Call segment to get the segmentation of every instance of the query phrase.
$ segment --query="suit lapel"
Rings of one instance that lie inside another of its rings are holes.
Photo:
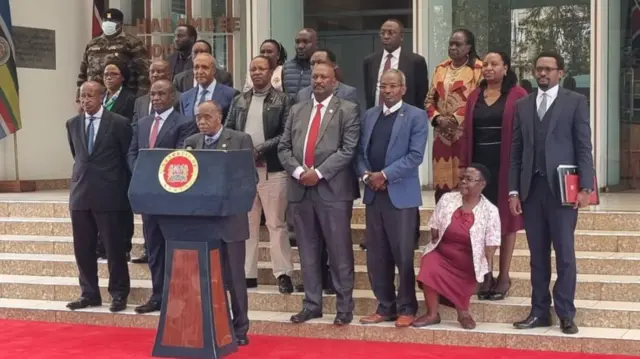
[[[144,114],[144,116],[148,116],[150,113],[149,109],[150,101],[150,96],[148,95],[144,95],[142,102]]]
[[[549,128],[547,133],[547,137],[551,135],[554,131],[558,121],[560,113],[562,112],[562,108],[559,104],[563,103],[565,94],[563,89],[559,87],[557,96],[555,100],[552,104],[550,109],[551,113],[547,114],[550,116],[549,121]]]
[[[115,101],[113,105],[109,111],[115,113],[119,113],[120,110],[124,107],[126,99],[126,97],[123,89],[118,96]]]
[[[534,95],[530,96],[527,107],[532,110],[524,112],[530,117],[527,121],[521,121],[521,126],[525,124],[527,130],[530,143],[534,144],[534,121],[538,121],[536,113],[537,109],[536,104],[537,92],[534,92]]]
[[[406,105],[404,102],[401,107],[398,111],[398,113],[396,119],[392,128],[392,132],[390,138],[389,144],[387,147],[387,153],[389,152],[397,139],[398,135],[399,132],[404,123],[404,121],[406,117],[405,115]]]
[[[317,146],[330,123],[333,119],[335,114],[338,110],[340,103],[340,101],[337,96],[333,96],[322,119],[321,125],[315,145]]]
[[[100,120],[100,122],[93,148],[92,153],[94,153],[99,150],[100,146],[104,141],[103,139],[108,131],[111,124],[111,120],[110,115],[108,111],[104,111]]]
[[[405,49],[401,49],[399,58],[398,69],[403,72],[406,76],[406,77],[410,77],[411,75],[411,66],[409,57],[405,51]]]
[[[79,120],[77,125],[77,129],[79,132],[82,144],[82,150],[85,152],[89,151],[88,150],[87,136],[86,127],[86,120],[84,112],[82,114],[78,116]]]
[[[230,141],[231,137],[230,132],[224,129],[223,129],[219,139],[216,145],[216,149],[221,150],[226,150],[230,148]]]
[[[304,146],[304,142],[308,134],[309,123],[311,119],[312,112],[316,111],[313,107],[313,100],[307,100],[304,105],[300,111],[301,120],[299,124],[301,131],[304,135],[301,139],[302,143],[301,146]]]
[[[196,144],[196,148],[199,149],[204,149],[205,144],[204,139],[205,138],[204,134],[200,133],[198,137],[197,136]]]
[[[158,135],[155,143],[156,147],[161,143],[163,139],[169,131],[172,131],[175,126],[175,122],[174,118],[175,114],[176,116],[175,109],[167,118],[162,126]]]
[[[375,54],[372,58],[372,63],[370,67],[371,86],[373,86],[365,91],[372,91],[372,97],[374,100],[374,104],[377,100],[373,97],[375,97],[376,92],[378,83],[378,74],[382,65],[381,63],[383,54],[383,49]]]
[[[376,111],[371,113],[377,114],[373,121],[371,121],[371,123],[366,126],[364,136],[365,137],[361,140],[364,141],[365,147],[364,153],[365,157],[366,157],[368,153],[368,149],[370,142],[372,133],[379,119],[382,112],[382,108],[380,106],[376,106]],[[362,122],[365,123],[367,122]]]

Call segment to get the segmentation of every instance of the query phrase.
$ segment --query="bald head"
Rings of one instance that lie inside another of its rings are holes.
[[[298,59],[302,59],[309,60],[317,48],[317,34],[315,30],[309,28],[305,28],[298,32],[295,39],[296,56]]]
[[[210,54],[206,53],[199,53],[193,60],[193,67],[194,77],[197,83],[203,87],[208,87],[213,81],[215,76],[216,68],[216,61],[214,57]]]
[[[151,86],[149,94],[152,107],[157,114],[161,113],[167,110],[173,106],[174,102],[174,93],[175,89],[170,81],[165,79],[161,79],[154,82]]]
[[[208,135],[214,135],[221,129],[222,125],[221,123],[222,119],[222,112],[219,106],[215,102],[211,101],[202,102],[198,107],[196,118],[197,125],[201,133]]]
[[[154,60],[151,64],[149,70],[149,77],[152,84],[157,81],[163,79],[168,80],[172,79],[171,78],[170,64],[164,60],[160,59],[158,60]]]
[[[104,89],[100,83],[93,81],[86,81],[80,88],[80,92],[79,96],[80,106],[84,112],[90,115],[97,113],[100,109],[102,105],[102,96]]]

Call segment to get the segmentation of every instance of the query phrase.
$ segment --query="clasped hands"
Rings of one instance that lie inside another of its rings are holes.
[[[382,172],[370,172],[366,171],[364,175],[368,176],[367,180],[365,184],[369,186],[373,191],[382,191],[387,189],[387,180]]]
[[[299,178],[298,181],[301,185],[308,186],[316,186],[320,179],[317,173],[314,169],[310,169],[306,168],[302,173]]]

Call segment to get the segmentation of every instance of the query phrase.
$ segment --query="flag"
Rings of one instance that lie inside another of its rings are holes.
[[[9,0],[0,0],[0,139],[14,133],[21,128],[21,124],[19,106],[19,89],[15,59],[15,49],[12,36],[12,24],[11,20]]]
[[[104,11],[104,0],[93,0],[93,4],[92,29],[92,38],[98,37],[102,34],[102,30],[101,26],[102,22],[102,15]]]

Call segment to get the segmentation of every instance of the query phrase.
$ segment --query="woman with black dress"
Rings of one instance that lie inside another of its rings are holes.
[[[479,299],[501,300],[506,297],[511,285],[509,271],[516,238],[516,232],[524,228],[521,216],[512,216],[509,210],[508,197],[508,177],[515,106],[517,100],[527,95],[526,90],[519,86],[517,78],[511,67],[509,56],[501,52],[490,52],[484,57],[482,70],[483,78],[479,87],[470,94],[467,103],[463,133],[461,141],[463,147],[460,164],[461,167],[466,167],[471,163],[480,163],[487,167],[495,180],[489,182],[482,194],[499,209],[502,238],[500,250],[499,277],[495,280],[491,272],[487,274],[478,294]]]

